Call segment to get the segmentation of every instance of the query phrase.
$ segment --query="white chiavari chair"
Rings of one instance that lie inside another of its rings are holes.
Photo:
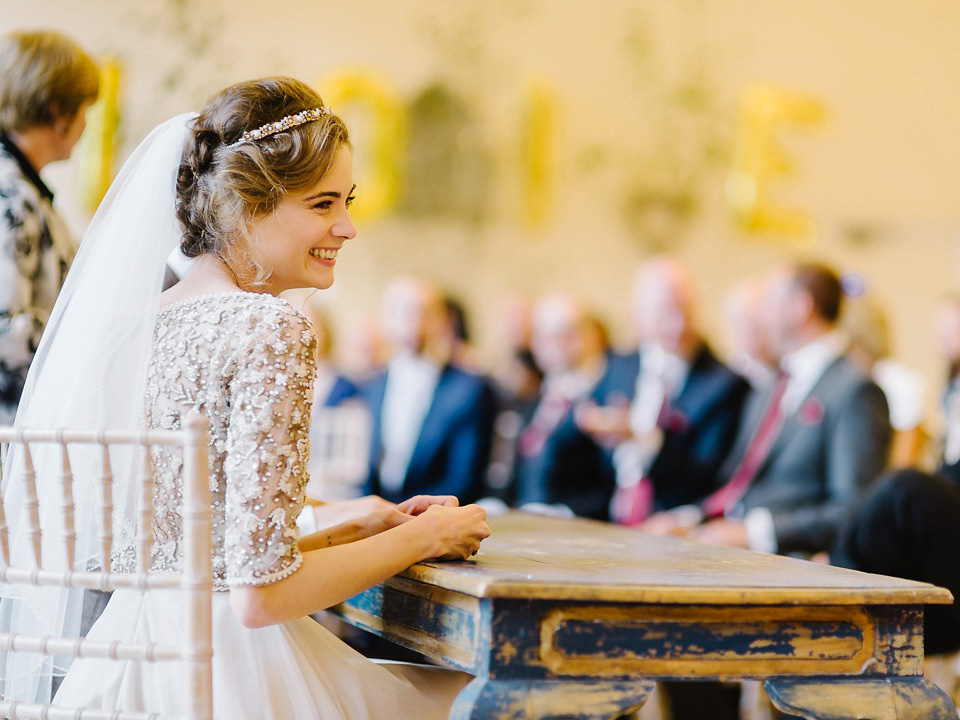
[[[208,421],[200,415],[186,417],[182,431],[156,430],[141,432],[0,428],[0,443],[9,444],[5,452],[23,452],[23,476],[6,478],[6,483],[24,483],[23,508],[8,508],[0,500],[0,582],[7,585],[52,586],[108,591],[127,589],[184,593],[183,645],[28,636],[16,633],[0,633],[0,650],[54,656],[152,662],[183,662],[184,696],[190,700],[186,720],[212,720],[212,667],[211,595],[213,586],[211,555],[211,502],[208,481]],[[153,540],[152,522],[154,489],[151,448],[159,445],[182,448],[184,473],[183,540],[183,574],[149,572]],[[73,477],[68,446],[94,447],[100,454],[99,485],[99,562],[101,571],[63,570],[46,568],[42,549],[49,547],[51,532],[61,538],[69,569],[73,567],[75,551]],[[109,573],[113,542],[113,471],[109,448],[118,445],[135,446],[144,457],[139,482],[139,514],[137,532],[138,571],[134,573]],[[147,712],[107,711],[5,700],[0,686],[0,717],[20,720],[162,720],[159,714]],[[60,446],[59,498],[38,498],[31,449],[48,443]],[[32,561],[26,568],[11,565],[11,542],[5,517],[11,511],[24,512],[22,524],[30,542]],[[59,528],[41,527],[40,503],[57,502],[61,508]]]
[[[362,486],[368,471],[371,425],[370,415],[366,408],[356,403],[349,403],[341,406],[326,408],[314,407],[310,433],[311,448],[308,469],[310,480],[307,487],[307,496],[312,499],[325,501],[351,499],[362,495]]]

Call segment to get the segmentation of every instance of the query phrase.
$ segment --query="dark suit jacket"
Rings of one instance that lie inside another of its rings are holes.
[[[609,516],[609,506],[614,487],[614,477],[608,454],[576,426],[570,409],[547,438],[542,451],[535,457],[518,457],[515,469],[516,504],[535,502],[566,505],[578,516],[606,520]]]
[[[649,471],[654,485],[655,509],[664,509],[700,500],[715,488],[718,471],[733,441],[742,405],[748,391],[747,383],[717,360],[707,346],[703,345],[695,356],[686,382],[665,420],[663,446]],[[578,515],[600,519],[609,519],[609,506],[615,487],[615,474],[611,454],[578,429],[570,412],[548,439],[543,452],[533,468],[527,468],[528,477],[519,476],[519,500],[566,504]],[[592,393],[592,399],[599,404],[628,404],[632,401],[640,366],[639,353],[631,353],[609,357],[606,372]]]
[[[888,408],[883,391],[842,356],[831,364],[795,413],[785,419],[772,447],[734,513],[745,512],[755,507],[765,507],[772,512],[779,553],[830,550],[840,526],[886,465],[891,437]],[[723,471],[724,478],[730,478],[742,458],[765,409],[771,390],[755,393],[748,403],[736,442]]]
[[[734,441],[743,405],[749,391],[748,383],[718,360],[706,344],[702,344],[694,357],[684,386],[661,418],[660,426],[663,433],[663,444],[648,473],[654,487],[654,509],[658,511],[699,501],[718,487],[720,469]],[[607,373],[595,392],[595,399],[603,405],[632,400],[640,367],[640,353],[634,352],[612,359]]]
[[[442,371],[429,409],[425,418],[407,470],[403,486],[399,493],[382,492],[379,479],[379,466],[382,459],[382,406],[386,387],[387,373],[382,372],[372,378],[362,389],[362,396],[372,414],[372,435],[369,473],[366,485],[367,492],[381,495],[390,501],[397,502],[416,494],[448,494],[457,496],[462,503],[475,502],[481,494],[491,441],[494,401],[492,389],[485,379],[448,364]]]
[[[937,474],[946,479],[958,487],[960,487],[960,461],[951,464],[941,459],[941,463],[937,470]]]
[[[356,384],[342,375],[338,374],[327,396],[323,401],[323,407],[336,407],[348,400],[356,398],[360,391]]]

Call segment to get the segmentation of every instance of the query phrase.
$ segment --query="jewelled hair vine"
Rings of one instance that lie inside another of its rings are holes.
[[[296,114],[286,116],[278,121],[266,124],[253,130],[245,132],[239,140],[226,146],[232,148],[261,139],[304,124],[318,120],[331,113],[328,107],[320,107],[302,111]]]

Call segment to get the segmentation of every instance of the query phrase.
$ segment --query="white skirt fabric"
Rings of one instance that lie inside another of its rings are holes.
[[[458,692],[472,679],[470,675],[453,670],[400,663],[376,663],[359,654],[310,617],[259,629],[248,629],[241,625],[230,608],[228,592],[213,593],[213,678],[214,718],[223,720],[266,719],[371,720],[403,718],[445,719]],[[151,712],[181,716],[185,711],[184,664],[177,662],[146,663],[81,659],[74,661],[53,702],[64,707]],[[89,639],[168,643],[180,646],[182,615],[173,593],[116,591],[88,635]]]

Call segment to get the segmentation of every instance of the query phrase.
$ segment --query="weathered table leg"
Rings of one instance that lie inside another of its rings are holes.
[[[784,712],[811,720],[958,720],[958,711],[949,698],[939,687],[919,677],[879,677],[874,679],[858,678],[845,679],[835,678],[809,678],[769,679],[765,685],[770,699],[777,708]]]
[[[641,707],[654,688],[652,683],[591,681],[580,682],[545,680],[497,680],[476,678],[457,697],[450,715],[450,720],[542,720],[566,718],[598,720],[614,720]]]

